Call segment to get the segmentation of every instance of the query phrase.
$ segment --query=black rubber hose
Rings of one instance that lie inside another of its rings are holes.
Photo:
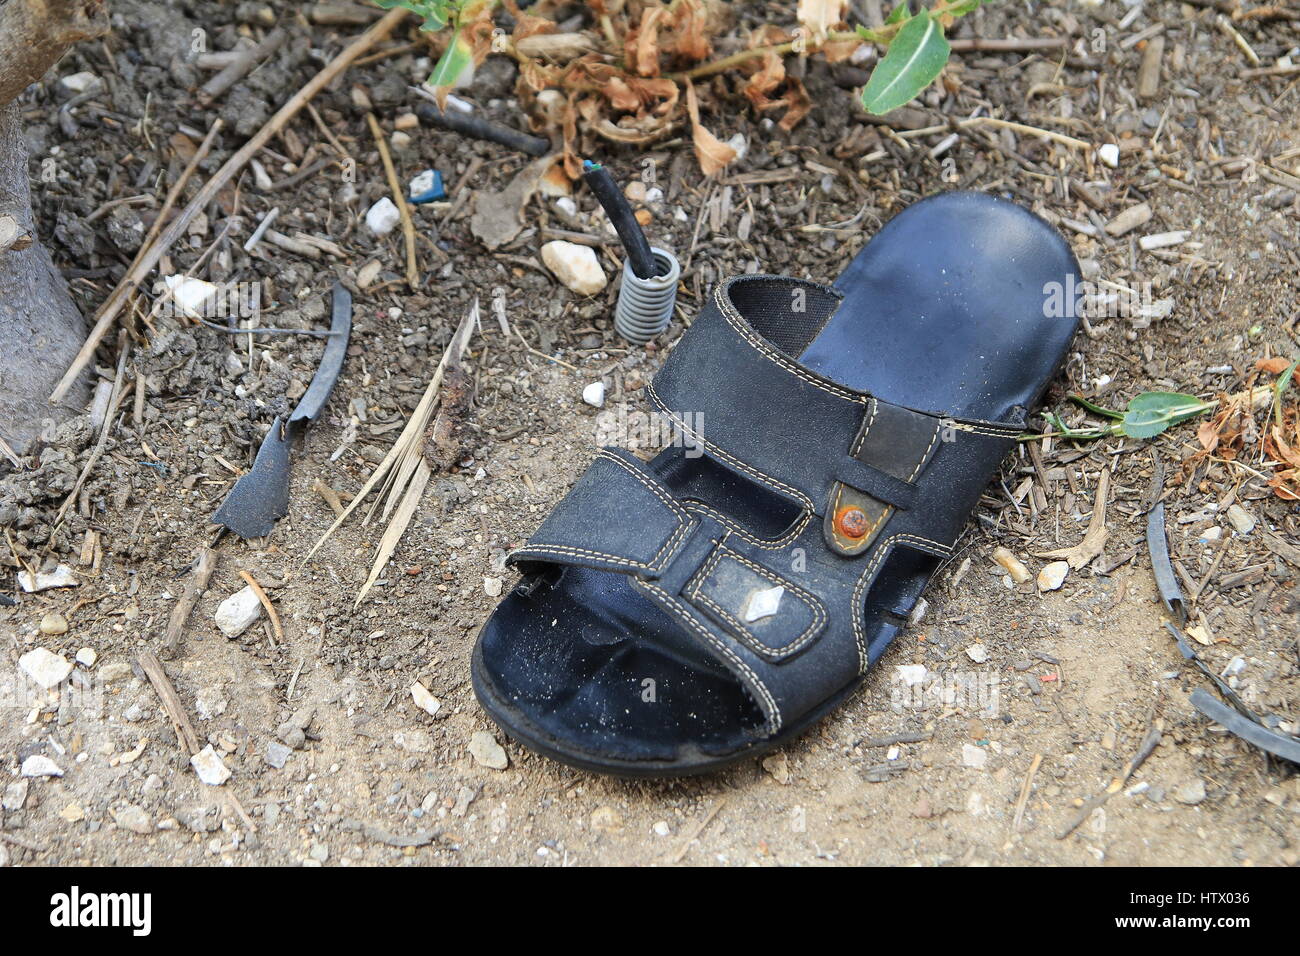
[[[551,151],[551,144],[549,140],[508,127],[453,109],[442,111],[433,103],[426,102],[417,105],[415,113],[422,123],[453,131],[472,138],[494,142],[529,155],[540,157]]]
[[[635,217],[632,208],[608,171],[598,164],[585,159],[583,178],[604,209],[615,229],[625,249],[633,272],[639,278],[648,279],[657,276],[657,265],[646,237]]]

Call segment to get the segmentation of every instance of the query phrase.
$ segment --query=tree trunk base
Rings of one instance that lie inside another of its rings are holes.
[[[85,340],[86,327],[63,277],[54,266],[47,250],[37,241],[22,249],[10,248],[0,252],[0,364],[0,436],[21,454],[50,423],[56,424],[84,410],[89,391],[89,374],[85,375],[58,406],[50,405],[47,399]],[[31,221],[26,151],[16,105],[0,107],[0,210],[15,218],[35,236]]]

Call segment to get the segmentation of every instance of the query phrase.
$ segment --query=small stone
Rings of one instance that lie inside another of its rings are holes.
[[[311,848],[309,852],[309,857],[319,863],[325,863],[329,857],[328,847],[320,843],[316,843]]]
[[[190,761],[200,780],[205,784],[212,786],[219,786],[225,783],[231,776],[231,772],[224,764],[210,743],[201,751],[191,757]]]
[[[1180,803],[1191,806],[1197,805],[1204,801],[1207,795],[1204,781],[1199,778],[1195,778],[1176,787],[1172,792],[1173,798]]]
[[[189,276],[177,274],[165,277],[164,282],[171,292],[173,305],[186,317],[202,317],[212,310],[207,306],[221,291],[215,284]]]
[[[604,831],[611,831],[621,829],[623,825],[622,818],[613,807],[606,806],[600,806],[592,813],[591,822],[593,829]]]
[[[1241,656],[1234,656],[1224,668],[1220,675],[1223,677],[1232,677],[1240,675],[1245,669],[1247,665],[1246,659]]]
[[[903,682],[905,686],[910,687],[915,686],[923,682],[928,674],[927,669],[924,665],[918,664],[910,665],[896,665],[896,672],[898,676]]]
[[[633,202],[645,202],[648,190],[646,185],[639,180],[634,179],[628,183],[624,190],[626,197]]]
[[[450,811],[451,815],[457,817],[464,817],[470,805],[477,797],[477,792],[471,788],[467,787],[460,787],[456,800]]]
[[[984,769],[987,762],[987,751],[983,748],[970,744],[963,744],[962,749],[962,760],[963,766],[975,769]]]
[[[989,658],[989,652],[986,646],[982,643],[976,643],[969,646],[965,649],[965,653],[972,662],[979,664],[985,663]]]
[[[468,749],[475,762],[484,767],[495,770],[504,770],[508,765],[508,759],[505,751],[490,733],[485,731],[477,731],[472,736]]]
[[[483,589],[486,595],[493,598],[499,597],[503,589],[503,579],[499,577],[484,576],[483,581]]]
[[[75,94],[83,93],[100,86],[101,80],[97,75],[89,71],[81,71],[61,78],[61,84],[69,91]]]
[[[738,162],[744,158],[747,153],[749,142],[744,133],[738,132],[731,137],[726,144],[736,153],[733,162]]]
[[[234,639],[240,636],[262,616],[263,606],[250,584],[243,588],[221,602],[215,614],[215,621],[218,627],[227,638]]]
[[[1243,535],[1251,534],[1256,524],[1256,519],[1244,508],[1239,504],[1233,503],[1227,510],[1227,516],[1237,533]]]
[[[1118,144],[1108,143],[1101,146],[1097,151],[1098,157],[1102,163],[1111,168],[1117,168],[1119,164],[1120,152]]]
[[[1032,574],[1019,558],[1005,547],[995,547],[991,555],[992,559],[1009,573],[1013,581],[1019,585],[1032,579]]]
[[[652,826],[652,830],[658,837],[666,837],[670,835],[671,831],[670,827],[667,821],[659,820]]]
[[[0,803],[5,810],[12,812],[20,811],[25,804],[29,788],[29,781],[25,779],[20,779],[11,783],[6,787]]]
[[[582,392],[582,398],[585,403],[596,408],[601,408],[604,406],[605,392],[605,385],[601,382],[597,381],[587,385]]]
[[[420,682],[414,682],[410,688],[411,696],[416,705],[431,716],[436,716],[441,706],[440,702]]]
[[[394,734],[394,743],[400,748],[411,753],[427,753],[432,751],[434,747],[433,738],[425,731],[418,729],[399,731]]]
[[[93,667],[98,658],[97,652],[91,648],[87,647],[80,648],[75,656],[75,662],[87,668]]]
[[[1070,570],[1069,562],[1063,561],[1057,561],[1045,565],[1040,571],[1037,577],[1037,585],[1040,592],[1059,590]]]
[[[357,274],[356,283],[359,288],[364,289],[368,288],[378,277],[382,269],[382,263],[378,260],[370,260],[358,270]]]
[[[50,636],[62,635],[68,631],[69,627],[67,619],[60,612],[49,612],[43,616],[39,626],[40,633]]]
[[[85,811],[75,802],[70,804],[60,811],[58,815],[64,820],[70,823],[76,823],[85,819]]]
[[[21,768],[21,775],[28,778],[47,777],[63,777],[63,771],[49,758],[43,755],[36,754],[28,757],[23,761]]]
[[[282,769],[292,753],[292,748],[276,740],[272,740],[267,743],[264,754],[265,763],[276,769]]]
[[[67,659],[44,648],[37,648],[20,657],[19,664],[22,670],[36,683],[43,688],[48,689],[58,686],[71,672],[74,666]]]
[[[608,281],[593,248],[562,240],[554,240],[544,244],[541,251],[543,263],[566,287],[580,295],[589,296],[597,294],[605,288]]]
[[[107,664],[101,666],[98,671],[99,680],[104,683],[111,683],[119,681],[131,676],[132,670],[130,664],[123,662],[115,662]]]
[[[50,589],[79,586],[79,582],[75,576],[70,566],[60,563],[53,571],[38,572],[33,576],[27,570],[20,571],[17,576],[21,588],[28,593],[34,593]]]
[[[388,196],[384,196],[369,208],[365,216],[366,225],[375,236],[384,236],[391,232],[400,222],[401,217],[398,209]]]
[[[114,820],[118,826],[138,834],[145,835],[153,832],[153,824],[148,814],[140,807],[132,805],[113,813]]]
[[[787,755],[783,753],[767,756],[762,762],[763,767],[780,785],[787,785],[790,780],[790,775]]]

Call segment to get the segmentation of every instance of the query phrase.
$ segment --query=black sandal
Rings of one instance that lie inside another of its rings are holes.
[[[949,193],[919,202],[888,223],[830,287],[788,277],[744,276],[721,283],[646,392],[687,438],[646,464],[625,450],[605,449],[526,545],[509,556],[524,577],[482,628],[473,654],[472,679],[481,705],[508,734],[532,749],[579,768],[628,776],[679,775],[711,770],[771,750],[805,730],[850,695],[899,631],[1062,361],[1077,326],[1078,267],[1067,243],[1042,220],[1014,204],[973,193]]]

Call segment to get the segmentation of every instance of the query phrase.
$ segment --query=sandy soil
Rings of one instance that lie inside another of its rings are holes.
[[[214,538],[209,519],[271,423],[309,379],[321,345],[299,337],[264,337],[256,348],[164,317],[134,345],[126,367],[148,383],[139,419],[129,399],[90,482],[61,529],[49,529],[96,435],[82,419],[0,482],[0,517],[14,556],[71,564],[81,585],[24,596],[0,613],[10,659],[42,646],[69,659],[87,647],[97,659],[84,673],[100,712],[19,693],[13,668],[0,733],[5,794],[0,863],[31,864],[1063,864],[1296,865],[1300,778],[1195,714],[1187,695],[1207,680],[1184,663],[1165,628],[1145,544],[1142,502],[1157,459],[1165,473],[1171,544],[1211,668],[1245,662],[1231,679],[1245,698],[1286,721],[1300,721],[1297,568],[1265,541],[1300,544],[1297,509],[1273,495],[1257,435],[1236,456],[1185,461],[1201,448],[1194,423],[1155,439],[1046,444],[1041,478],[1025,449],[1006,464],[915,621],[855,698],[782,754],[714,777],[634,784],[573,771],[517,748],[476,707],[467,671],[474,634],[512,577],[501,565],[597,452],[602,423],[580,395],[590,381],[607,383],[607,412],[644,411],[640,390],[661,362],[662,350],[627,349],[611,329],[613,290],[585,300],[558,286],[536,259],[545,227],[602,234],[593,199],[582,191],[572,220],[538,197],[518,238],[491,256],[469,230],[476,196],[503,187],[526,160],[501,148],[422,128],[394,155],[404,178],[430,165],[447,176],[454,205],[419,210],[423,292],[404,290],[400,233],[376,241],[357,220],[387,187],[353,87],[361,88],[391,129],[424,65],[408,52],[356,69],[314,105],[359,163],[355,198],[335,167],[274,194],[242,182],[243,224],[213,280],[268,281],[275,325],[320,326],[336,275],[358,290],[353,345],[331,402],[294,457],[290,513],[266,540],[221,539],[219,566],[168,671],[200,734],[234,773],[220,790],[198,782],[134,655],[158,642],[197,549]],[[1094,318],[1048,401],[1075,422],[1067,390],[1115,408],[1142,390],[1171,389],[1211,397],[1246,387],[1260,358],[1295,355],[1300,298],[1297,226],[1300,131],[1295,77],[1240,78],[1249,63],[1205,7],[1156,2],[1121,25],[1127,7],[1107,2],[1094,9],[1064,4],[1031,20],[1015,5],[983,11],[967,28],[992,37],[1069,32],[1095,63],[1024,54],[966,54],[954,60],[948,86],[875,126],[859,115],[846,75],[813,62],[805,77],[817,108],[788,136],[715,88],[706,120],[721,138],[744,134],[749,153],[717,183],[703,180],[683,139],[607,157],[630,172],[648,155],[666,193],[648,231],[689,259],[672,343],[717,275],[757,269],[831,280],[882,221],[920,196],[955,185],[1009,196],[1061,223],[1089,274],[1173,300],[1169,316]],[[197,109],[186,91],[206,76],[188,61],[191,29],[205,28],[212,49],[229,49],[241,28],[231,5],[118,3],[110,42],[72,52],[55,72],[110,76],[112,94],[78,110],[74,137],[56,123],[57,82],[29,93],[34,175],[52,157],[62,177],[37,189],[41,218],[88,314],[120,274],[132,216],[84,218],[113,197],[162,194],[178,169],[178,125],[204,132],[218,113],[229,123],[204,176],[355,30],[287,21],[296,39],[213,109]],[[486,313],[468,359],[477,387],[464,461],[435,478],[379,587],[354,607],[384,525],[351,520],[308,562],[304,557],[335,517],[314,483],[353,494],[396,438],[455,326],[477,295]],[[1013,582],[989,555],[1003,545],[1038,572],[1044,551],[1077,543],[1090,519],[1100,468],[1113,472],[1104,554],[1051,593]],[[1121,148],[1119,168],[1088,164],[1076,151],[1006,130],[966,131],[946,154],[927,155],[947,133],[906,134],[985,105],[1016,121]],[[284,629],[278,641],[266,620],[230,641],[212,623],[217,604],[242,586],[241,570],[268,586]],[[308,260],[271,247],[250,258],[238,249],[261,214],[280,205],[279,231],[329,235],[349,256]],[[896,667],[914,663],[951,684],[974,678],[997,697],[911,705],[900,698]],[[1164,730],[1158,747],[1122,790],[1062,839],[1081,802],[1106,789],[1154,725]],[[1133,92],[1143,50],[1129,39],[1161,23],[1166,47],[1158,96],[1139,103]],[[508,70],[492,67],[472,94],[491,116],[517,124]],[[1266,65],[1300,42],[1294,21],[1241,26]],[[509,757],[505,771],[480,766],[467,749],[477,731],[492,732]],[[172,260],[186,269],[216,237],[233,196]],[[1093,228],[1145,200],[1153,219],[1119,238]],[[17,770],[33,754],[54,760],[64,776],[23,781]],[[288,177],[294,146],[277,139],[264,160],[273,179]],[[291,126],[298,144],[334,155],[305,114]],[[1189,229],[1183,245],[1146,253],[1138,236]],[[306,724],[302,746],[274,767],[286,723]],[[442,703],[435,717],[416,707],[408,689],[418,680]],[[788,170],[782,182],[746,185],[744,173]],[[496,301],[533,351],[490,318]],[[1235,503],[1256,523],[1243,534],[1224,515]],[[372,259],[384,270],[365,291],[356,276]],[[50,612],[67,618],[66,634],[41,633]],[[234,793],[255,831],[222,794]]]

